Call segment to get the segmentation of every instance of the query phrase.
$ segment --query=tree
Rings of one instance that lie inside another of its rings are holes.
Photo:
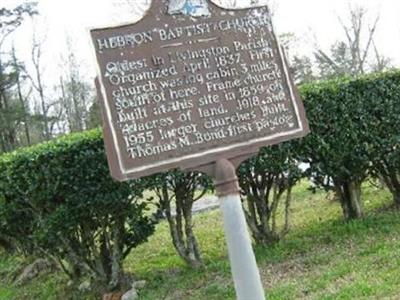
[[[22,110],[22,118],[24,130],[26,141],[25,145],[31,145],[31,139],[29,129],[29,116],[30,118],[29,108],[28,97],[23,95],[22,86],[23,82],[23,74],[24,66],[18,61],[15,48],[13,46],[12,50],[12,54],[13,66],[16,71],[16,87],[17,97],[19,101],[19,104]]]
[[[239,168],[239,182],[243,197],[246,219],[254,240],[261,245],[270,245],[280,240],[289,231],[289,220],[292,188],[301,177],[301,172],[298,166],[298,162],[295,158],[295,143],[285,143],[283,144],[261,149],[260,153],[256,156],[241,164]],[[283,214],[284,224],[280,230],[277,224],[279,213],[282,208],[283,201]]]
[[[291,68],[293,76],[295,83],[300,84],[308,83],[312,81],[317,79],[317,78],[314,73],[312,60],[308,57],[304,55],[302,56],[294,56],[291,61]]]
[[[198,243],[193,231],[192,207],[194,202],[201,198],[204,194],[212,188],[212,185],[209,177],[200,173],[194,172],[185,173],[175,170],[152,178],[154,189],[159,200],[159,206],[161,211],[165,216],[169,224],[170,232],[173,244],[180,257],[190,266],[196,268],[202,266],[202,262],[200,250]],[[175,213],[172,211],[175,206]]]
[[[400,209],[400,137],[399,133],[400,123],[400,106],[398,100],[400,96],[400,76],[398,72],[389,72],[379,75],[373,76],[366,78],[362,89],[360,89],[360,98],[363,98],[364,107],[369,113],[366,119],[369,123],[368,130],[368,136],[365,140],[370,146],[371,174],[383,181],[393,196],[393,202]]]
[[[43,40],[37,38],[33,35],[31,54],[31,61],[33,68],[32,74],[28,74],[31,84],[38,98],[38,102],[36,102],[35,109],[36,117],[35,119],[39,125],[41,135],[43,140],[50,140],[53,136],[52,132],[55,124],[57,122],[57,118],[53,116],[50,116],[52,107],[57,104],[57,101],[49,103],[47,96],[46,98],[45,86],[43,80],[43,74],[44,72],[42,62],[42,48]]]
[[[93,129],[102,125],[101,116],[100,106],[99,106],[98,102],[94,101],[92,105],[90,107],[88,112],[88,116],[87,125],[88,129]]]
[[[38,14],[37,7],[37,2],[26,2],[12,9],[8,9],[4,7],[0,9],[0,46],[3,46],[5,39],[12,33],[21,25],[27,15],[31,17]]]
[[[0,152],[4,152],[12,150],[18,145],[18,127],[21,122],[21,116],[26,115],[26,111],[23,111],[26,107],[22,105],[20,101],[16,101],[15,93],[21,101],[19,92],[20,90],[20,74],[21,70],[16,61],[15,54],[10,56],[5,46],[5,42],[10,35],[19,27],[27,16],[31,17],[37,14],[36,2],[28,2],[11,9],[4,7],[0,9],[0,129]],[[17,85],[17,93],[13,90]]]
[[[375,38],[379,23],[379,16],[375,17],[371,23],[368,18],[367,10],[364,7],[349,7],[349,17],[346,19],[339,18],[339,24],[344,33],[344,37],[330,46],[329,51],[324,50],[318,43],[316,39],[313,43],[314,49],[312,57],[307,55],[300,54],[296,51],[299,39],[292,33],[285,33],[280,35],[280,41],[288,57],[289,63],[296,83],[300,84],[307,83],[316,79],[327,79],[343,75],[355,76],[373,72],[379,72],[391,68],[391,59],[383,55],[375,42]]]
[[[7,63],[0,61],[0,129],[1,127],[0,136],[0,152],[5,152],[13,150],[17,145],[17,127],[19,123],[20,108],[15,101],[12,94],[12,89],[16,82],[17,71],[13,69],[11,62]]]
[[[78,61],[73,48],[71,38],[67,38],[67,47],[68,51],[66,56],[62,58],[63,63],[62,66],[64,76],[60,76],[61,99],[61,103],[64,117],[68,126],[69,132],[79,132],[87,129],[90,121],[89,108],[93,102],[93,92],[90,84],[86,82],[81,73],[80,67],[82,63]]]
[[[335,76],[349,75],[354,76],[364,74],[373,71],[381,71],[390,68],[390,60],[382,55],[378,49],[374,40],[379,22],[379,16],[376,16],[372,22],[369,22],[367,18],[367,10],[360,6],[356,7],[350,7],[349,12],[349,17],[347,22],[340,18],[338,19],[346,37],[332,45],[328,53],[316,44],[314,55],[318,69],[319,77],[328,78]]]
[[[370,146],[367,142],[370,138],[368,125],[369,115],[364,100],[360,95],[360,82],[356,80],[352,81],[348,79],[338,80],[340,79],[314,84],[310,84],[302,87],[301,92],[304,99],[311,131],[309,135],[302,140],[303,161],[309,163],[308,176],[319,186],[335,192],[339,199],[343,210],[343,214],[346,220],[361,218],[363,214],[363,205],[361,197],[361,184],[367,176],[370,165]]]
[[[284,50],[287,59],[290,66],[292,76],[296,84],[301,84],[309,82],[316,79],[313,68],[313,64],[311,59],[307,56],[298,54],[295,49],[297,49],[299,40],[294,33],[288,32],[280,35],[279,39],[281,46]]]

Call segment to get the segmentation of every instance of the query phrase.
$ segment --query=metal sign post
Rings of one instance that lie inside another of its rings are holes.
[[[247,227],[245,217],[241,203],[239,192],[240,191],[234,166],[231,162],[225,159],[221,159],[216,163],[214,176],[217,193],[219,197],[221,210],[223,214],[224,228],[227,242],[232,274],[236,291],[237,299],[242,300],[264,300],[265,298],[260,276]]]

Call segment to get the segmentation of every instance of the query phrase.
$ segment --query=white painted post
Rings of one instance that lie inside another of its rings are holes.
[[[227,242],[232,273],[238,300],[264,300],[265,297],[254,253],[252,248],[251,241],[248,231],[244,214],[239,195],[232,194],[226,196],[220,197],[220,205],[223,215],[225,233]]]
[[[265,296],[261,281],[246,222],[244,212],[242,207],[239,193],[238,182],[234,167],[231,162],[225,160],[221,160],[216,163],[215,178],[215,183],[220,202],[220,207],[223,214],[224,228],[227,242],[232,274],[236,292],[237,300],[265,300]]]

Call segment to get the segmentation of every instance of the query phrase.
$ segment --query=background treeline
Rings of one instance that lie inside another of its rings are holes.
[[[59,54],[50,53],[54,46],[45,38],[47,29],[38,26],[42,20],[37,1],[20,1],[21,5],[0,7],[0,153],[12,151],[20,147],[31,145],[52,139],[71,132],[80,132],[100,125],[99,108],[96,102],[91,76],[89,76],[81,49],[77,49],[77,42],[67,32],[64,45],[59,45]],[[391,59],[383,55],[375,41],[379,25],[379,14],[371,15],[364,7],[349,6],[349,14],[338,19],[338,28],[343,32],[343,37],[334,42],[328,49],[322,48],[316,39],[306,42],[313,47],[309,55],[299,54],[299,38],[292,33],[280,33],[280,40],[288,55],[296,83],[303,83],[315,80],[332,78],[345,75],[354,76],[390,69],[392,65]],[[145,4],[137,1],[126,0],[132,7],[132,14],[142,12]],[[18,48],[14,40],[23,29],[24,49]]]
[[[84,71],[85,67],[76,52],[74,42],[71,37],[66,36],[63,54],[55,60],[49,60],[50,53],[47,49],[45,30],[37,30],[35,26],[39,15],[36,2],[24,2],[16,7],[0,7],[0,153],[11,151],[19,147],[32,145],[40,142],[47,141],[64,134],[94,128],[100,124],[99,109],[94,100],[93,84],[86,77]],[[25,35],[27,47],[23,51],[30,54],[21,59],[20,51],[14,46],[14,38],[17,31],[24,23],[32,26],[32,36]]]
[[[110,177],[100,131],[96,130],[71,135],[34,146],[17,150],[0,156],[0,243],[5,249],[27,255],[51,257],[73,280],[78,282],[84,277],[90,277],[110,291],[125,286],[126,278],[123,269],[123,261],[132,248],[145,241],[153,233],[156,222],[161,218],[166,218],[169,224],[172,242],[179,255],[192,267],[202,267],[201,251],[193,231],[192,206],[194,202],[213,188],[211,179],[202,174],[173,171],[123,183],[117,183]],[[375,178],[384,183],[393,196],[394,205],[400,206],[400,72],[396,71],[353,78],[345,78],[304,85],[300,89],[312,132],[305,138],[262,149],[259,155],[242,164],[238,169],[238,173],[248,225],[255,242],[261,245],[269,245],[281,239],[290,229],[291,192],[294,185],[303,178],[307,178],[313,185],[335,193],[346,220],[363,217],[363,202],[361,196],[361,185],[366,179]]]

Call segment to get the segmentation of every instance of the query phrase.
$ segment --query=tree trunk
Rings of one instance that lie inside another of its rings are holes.
[[[363,209],[363,205],[361,197],[361,182],[354,181],[350,181],[335,186],[339,197],[343,212],[344,218],[347,220],[358,219],[364,217]]]
[[[21,85],[19,76],[18,74],[17,82],[18,96],[20,103],[23,108],[24,112],[23,113],[23,117],[25,133],[27,145],[29,146],[31,145],[31,141],[29,129],[28,118],[27,119],[28,112],[28,108],[23,98],[21,89]]]
[[[389,172],[389,180],[391,181],[391,185],[392,187],[390,190],[393,196],[394,203],[396,207],[400,208],[400,183],[397,171],[399,171],[392,168],[391,168]]]
[[[100,252],[101,268],[104,274],[104,278],[108,281],[112,272],[112,266],[110,250],[108,246],[107,238],[105,233],[103,233],[101,237],[99,242],[100,244]],[[100,268],[99,266],[98,269]]]
[[[244,210],[248,227],[249,227],[251,234],[254,240],[258,243],[262,240],[263,233],[261,229],[262,229],[258,222],[258,215],[256,209],[256,205],[255,203],[256,199],[249,193],[246,198],[247,206],[247,210],[245,206],[244,205]]]
[[[110,278],[109,287],[111,291],[116,290],[120,287],[124,276],[123,272],[123,268],[122,263],[123,265],[122,240],[122,236],[124,232],[124,228],[125,224],[124,225],[125,218],[121,218],[115,221],[117,222],[114,230],[113,235],[112,258],[111,267],[111,274]]]
[[[185,231],[187,247],[187,261],[192,267],[196,268],[201,267],[203,263],[202,262],[200,252],[197,241],[194,234],[193,230],[192,213],[191,208],[192,210],[192,203],[190,206],[185,208],[184,210],[185,226]]]
[[[274,175],[266,175],[263,185],[258,182],[258,176],[252,176],[247,178],[248,186],[241,186],[242,190],[247,202],[247,209],[244,207],[247,222],[252,236],[256,244],[263,246],[271,246],[277,242],[287,233],[289,225],[289,220],[285,219],[285,223],[281,231],[278,230],[277,221],[278,216],[277,211],[283,195],[284,191],[280,189],[277,184],[278,180]],[[285,203],[285,218],[289,217],[289,203],[291,199],[289,191],[289,193]],[[285,189],[291,189],[291,187],[286,187]]]
[[[290,210],[292,199],[292,186],[289,185],[286,196],[285,203],[285,208],[284,217],[285,215],[284,227],[283,227],[281,235],[283,236],[287,234],[289,232],[290,228]]]
[[[43,116],[43,131],[42,133],[46,141],[51,139],[51,133],[49,129],[48,116],[48,112],[49,107],[46,103],[44,88],[42,80],[41,64],[42,52],[41,44],[35,42],[34,40],[34,44],[32,50],[32,61],[34,68],[36,83],[32,79],[32,84],[36,91],[38,92],[39,96],[41,112]]]
[[[170,232],[174,247],[181,258],[190,266],[194,268],[200,268],[203,264],[198,244],[193,231],[192,212],[193,200],[185,190],[175,192],[176,208],[176,216],[173,216],[171,210],[170,201],[167,184],[165,183],[162,188],[160,196],[160,202],[169,224]]]
[[[398,191],[394,196],[394,201],[396,208],[400,209],[400,191]]]
[[[400,184],[396,174],[391,174],[393,175],[386,176],[384,177],[384,181],[386,186],[389,190],[391,193],[393,197],[393,201],[396,208],[400,208]]]
[[[29,107],[23,97],[22,93],[20,73],[20,67],[19,69],[14,46],[12,50],[12,51],[14,67],[16,69],[17,73],[16,84],[17,82],[17,93],[20,104],[23,110],[23,117],[25,133],[27,144],[27,145],[31,145],[31,140],[30,136],[28,120],[27,116],[29,113]]]
[[[15,145],[15,133],[11,127],[10,122],[7,118],[7,116],[10,112],[8,95],[4,81],[5,81],[4,67],[0,56],[0,140],[1,152],[5,152],[12,151]]]
[[[379,164],[376,165],[377,171],[380,175],[380,179],[389,190],[393,196],[393,200],[396,207],[400,209],[400,183],[399,170],[396,168],[388,166],[390,165],[386,160],[382,160]]]

